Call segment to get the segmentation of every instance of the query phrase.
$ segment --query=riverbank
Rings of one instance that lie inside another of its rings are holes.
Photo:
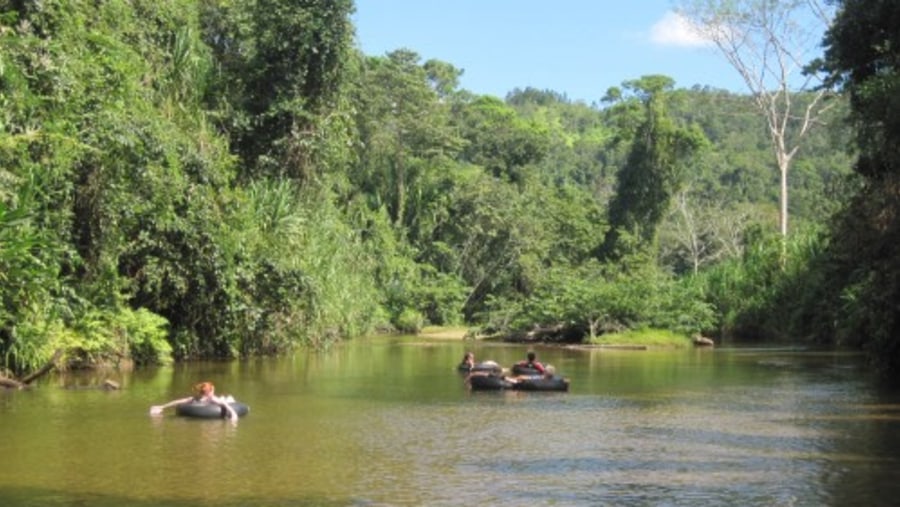
[[[586,340],[585,345],[597,347],[644,350],[651,348],[685,348],[693,346],[691,338],[674,332],[658,329],[644,329],[640,330],[630,330],[619,333],[610,333],[604,334],[591,340]]]
[[[469,328],[461,327],[427,326],[418,333],[418,336],[431,339],[442,340],[463,340],[470,332]]]
[[[670,331],[657,329],[644,329],[642,330],[631,330],[619,333],[608,333],[584,342],[567,344],[571,347],[606,348],[640,350],[645,350],[653,348],[683,348],[690,347],[695,345],[691,338]],[[420,337],[437,340],[464,340],[472,336],[471,330],[464,327],[454,327],[428,326],[418,333]],[[523,343],[540,343],[540,340],[522,340]],[[517,342],[519,340],[505,339],[501,341]]]

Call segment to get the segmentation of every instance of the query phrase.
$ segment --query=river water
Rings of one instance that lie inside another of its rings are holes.
[[[515,505],[791,506],[896,505],[900,496],[900,395],[877,386],[857,355],[782,347],[757,347],[654,351],[585,350],[536,347],[539,357],[572,381],[567,393],[470,392],[454,368],[466,349],[507,366],[524,357],[526,346],[396,337],[357,340],[324,352],[304,351],[285,358],[196,363],[133,371],[55,374],[26,391],[0,392],[0,506],[322,506]],[[230,393],[252,408],[239,422],[148,416],[149,405],[188,395],[192,384],[202,380],[215,381],[218,394]],[[108,391],[92,388],[108,378],[122,384],[122,390]]]

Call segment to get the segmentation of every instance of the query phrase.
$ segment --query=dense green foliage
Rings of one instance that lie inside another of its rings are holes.
[[[629,329],[663,328],[687,335],[700,332],[731,336],[779,337],[803,328],[803,337],[830,339],[813,328],[822,312],[796,304],[827,292],[825,269],[837,269],[856,281],[828,305],[859,296],[861,305],[876,305],[877,269],[866,277],[822,254],[835,244],[819,232],[833,211],[866,243],[864,200],[850,201],[851,128],[840,120],[847,107],[834,107],[832,121],[812,132],[791,173],[793,234],[787,262],[775,235],[779,191],[765,126],[750,97],[705,88],[679,89],[665,76],[643,76],[610,90],[608,104],[588,105],[547,90],[516,89],[504,99],[476,95],[458,88],[459,70],[446,61],[425,61],[409,48],[371,57],[354,50],[351,1],[221,0],[0,2],[0,349],[5,367],[17,372],[33,369],[62,349],[69,364],[271,354],[306,345],[321,346],[376,330],[413,332],[428,324],[465,324],[507,334],[553,329],[551,339],[576,340]],[[857,123],[868,126],[856,99]]]
[[[897,3],[878,0],[846,0],[839,2],[838,16],[826,37],[826,58],[821,64],[848,96],[859,155],[853,169],[862,177],[862,184],[831,224],[829,245],[810,265],[808,277],[811,294],[800,308],[807,315],[827,315],[829,320],[808,318],[798,329],[821,341],[859,346],[869,351],[879,369],[895,377],[900,368],[900,239],[900,7]]]
[[[322,104],[332,99],[333,88],[321,80],[332,79],[349,56],[352,32],[335,33],[334,19],[346,19],[352,4],[283,2],[277,21],[326,26],[327,37],[308,30],[307,79],[297,90],[295,77],[281,89],[268,77],[247,72],[281,74],[238,57],[297,68],[297,61],[276,62],[271,53],[280,36],[253,28],[276,20],[257,18],[277,6],[234,2],[45,2],[0,2],[0,55],[0,100],[4,104],[0,142],[3,181],[3,235],[17,239],[1,246],[5,277],[0,345],[7,366],[20,371],[41,364],[57,349],[66,350],[71,359],[89,352],[94,363],[126,355],[137,361],[156,361],[172,349],[176,357],[273,352],[301,342],[319,343],[368,328],[376,301],[363,249],[325,189],[291,183],[304,171],[298,160],[327,160],[327,149],[305,149],[298,129],[315,136],[332,109]],[[243,144],[260,124],[270,137],[266,148]],[[243,88],[250,77],[273,84],[277,91]],[[134,320],[132,310],[151,312],[161,318]],[[113,341],[94,331],[119,329]],[[268,172],[291,179],[270,182]],[[266,172],[263,158],[280,169]]]

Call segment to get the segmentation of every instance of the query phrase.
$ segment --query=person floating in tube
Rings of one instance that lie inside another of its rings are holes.
[[[210,403],[218,405],[225,409],[230,420],[235,421],[238,419],[238,415],[228,402],[234,401],[227,397],[219,397],[215,395],[215,388],[214,383],[208,382],[202,382],[194,386],[195,395],[170,401],[162,405],[155,405],[150,407],[150,415],[156,416],[161,415],[166,408],[173,407],[180,404],[189,402],[206,403]]]

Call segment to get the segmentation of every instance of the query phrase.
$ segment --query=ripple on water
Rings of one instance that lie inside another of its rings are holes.
[[[685,392],[667,399],[664,395],[655,399],[581,396],[571,394],[544,396],[533,393],[490,393],[472,396],[465,403],[402,406],[380,411],[367,423],[371,430],[361,445],[380,456],[380,473],[366,478],[359,486],[360,490],[378,491],[401,504],[413,504],[427,500],[436,504],[487,502],[493,505],[515,505],[529,500],[557,505],[600,504],[732,505],[736,497],[744,504],[787,505],[814,505],[827,500],[810,479],[820,474],[827,456],[821,443],[840,436],[831,428],[810,426],[785,409],[796,393],[778,393],[784,399],[756,401],[759,410],[732,410],[723,402],[734,393],[722,393],[717,404],[707,392]],[[759,396],[749,392],[738,395],[735,403],[744,404],[743,396]]]

